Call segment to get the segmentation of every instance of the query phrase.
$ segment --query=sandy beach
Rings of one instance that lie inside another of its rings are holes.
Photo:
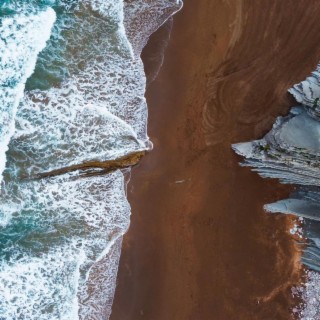
[[[132,209],[131,227],[124,238],[118,277],[118,283],[111,320],[248,320],[287,320],[292,318],[291,308],[300,302],[291,295],[291,287],[302,281],[302,270],[297,260],[300,252],[287,227],[293,222],[289,216],[268,214],[263,209],[264,204],[287,197],[293,187],[281,185],[276,180],[264,180],[247,168],[240,167],[238,162],[242,160],[231,151],[231,143],[259,138],[268,131],[277,116],[285,114],[294,103],[286,90],[304,78],[314,69],[320,57],[320,7],[317,0],[304,1],[252,0],[185,0],[185,6],[174,18],[170,42],[166,50],[164,63],[157,78],[148,86],[146,95],[149,108],[148,132],[155,148],[132,171],[132,177],[128,187],[128,196]],[[153,63],[148,59],[165,32],[160,30],[143,52],[145,64]]]

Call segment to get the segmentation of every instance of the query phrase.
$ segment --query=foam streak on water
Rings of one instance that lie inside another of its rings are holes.
[[[4,145],[1,152],[8,146],[7,161],[0,192],[0,320],[46,320],[107,319],[110,315],[116,280],[122,237],[129,225],[130,208],[126,198],[125,189],[129,169],[117,170],[104,176],[98,169],[68,172],[68,168],[89,163],[101,163],[134,153],[150,149],[152,145],[147,136],[147,108],[144,96],[146,82],[140,54],[149,36],[175,12],[181,8],[181,1],[174,0],[123,2],[119,0],[55,0],[11,0],[0,4],[0,38],[7,46],[0,48],[1,119],[0,138]],[[39,179],[40,175],[55,170],[66,173],[53,177]]]

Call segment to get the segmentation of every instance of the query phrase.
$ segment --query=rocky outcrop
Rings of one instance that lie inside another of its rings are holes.
[[[39,178],[51,177],[71,172],[78,170],[80,170],[79,177],[85,176],[106,174],[115,171],[115,170],[129,168],[133,166],[137,165],[141,158],[145,155],[146,151],[140,151],[132,153],[119,158],[102,162],[98,161],[93,161],[75,165],[51,171],[38,174],[36,177]]]
[[[277,178],[284,183],[296,184],[298,188],[289,198],[265,205],[265,209],[270,212],[278,212],[295,215],[303,218],[303,234],[307,241],[301,257],[302,264],[315,271],[320,271],[320,157],[320,64],[317,69],[304,81],[293,86],[289,91],[300,105],[292,108],[287,116],[277,118],[270,132],[265,135],[262,139],[249,142],[235,144],[231,147],[246,160],[240,165],[251,167],[263,177],[270,178]],[[306,289],[302,289],[304,299],[307,299],[303,308],[300,312],[300,319],[311,319],[315,315],[319,315],[320,309],[320,296],[315,294],[315,287],[319,286],[319,276],[309,271]]]

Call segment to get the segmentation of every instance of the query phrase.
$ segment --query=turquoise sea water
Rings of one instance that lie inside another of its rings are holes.
[[[38,175],[57,169],[68,171],[68,167],[92,161],[104,161],[117,158],[132,152],[149,149],[151,145],[146,134],[147,107],[144,96],[145,79],[140,52],[149,35],[182,5],[179,1],[140,1],[124,3],[120,0],[68,0],[18,1],[0,1],[0,169],[1,179],[0,202],[0,320],[107,319],[111,311],[122,236],[128,227],[130,211],[125,192],[127,170],[114,172],[106,175],[92,175],[85,177],[82,170],[53,177],[40,179]],[[141,13],[144,17],[137,26],[135,22]]]

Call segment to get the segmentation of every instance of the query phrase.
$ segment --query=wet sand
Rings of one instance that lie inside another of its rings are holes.
[[[155,147],[132,172],[132,178],[128,186],[128,195],[132,208],[132,223],[124,239],[112,316],[112,320],[187,320],[291,319],[291,307],[299,303],[291,296],[291,286],[301,281],[301,269],[297,261],[299,253],[296,244],[288,233],[288,225],[292,222],[288,216],[267,214],[263,210],[263,204],[287,197],[292,187],[280,185],[277,181],[261,178],[247,168],[242,168],[237,164],[241,159],[234,155],[230,147],[231,143],[259,138],[268,131],[277,115],[286,113],[293,102],[285,91],[293,84],[300,81],[313,70],[320,57],[320,7],[317,0],[310,0],[306,7],[304,1],[249,0],[186,0],[184,9],[175,17],[170,42],[165,54],[164,64],[156,80],[149,85],[146,95],[149,107],[149,134]],[[148,63],[148,52],[152,52],[158,35],[154,35],[153,44],[144,51],[144,60]]]

